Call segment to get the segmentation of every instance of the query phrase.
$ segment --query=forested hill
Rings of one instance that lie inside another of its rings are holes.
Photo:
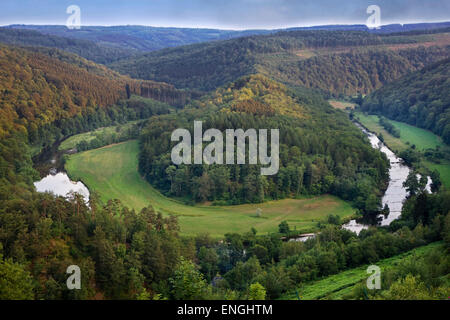
[[[189,96],[187,92],[177,90],[168,84],[134,80],[120,75],[102,66],[71,54],[52,49],[40,49],[41,52],[0,45],[0,200],[10,199],[16,193],[26,196],[32,187],[32,182],[36,177],[36,172],[32,169],[30,144],[38,151],[43,147],[48,146],[55,140],[77,133],[115,122],[147,118],[153,114],[167,113],[169,106],[163,102],[171,104],[184,104]],[[133,94],[156,99],[155,100],[135,98],[129,99]]]
[[[408,32],[412,31],[419,32],[434,32],[435,29],[450,27],[450,22],[442,22],[444,23],[394,24],[382,26],[378,29],[369,30],[366,25],[329,25],[306,27],[297,27],[285,29],[271,30],[229,30],[194,28],[182,28],[139,26],[83,26],[81,30],[70,30],[66,26],[58,25],[12,25],[7,27],[13,29],[32,30],[37,31],[48,36],[57,36],[71,39],[88,40],[104,46],[115,48],[129,49],[141,51],[152,51],[172,47],[216,40],[223,40],[252,35],[269,34],[281,31],[316,30],[367,31],[374,33]]]
[[[446,143],[450,145],[450,59],[446,59],[402,78],[381,88],[365,98],[361,109],[369,112],[381,114],[392,119],[408,123],[423,128],[430,130],[441,136]]]
[[[429,63],[435,62],[449,56],[450,37],[447,33],[410,35],[373,34],[357,31],[293,31],[267,35],[246,37],[167,49],[149,53],[136,58],[127,59],[111,64],[113,69],[136,78],[149,79],[171,83],[180,88],[194,88],[202,90],[211,90],[234,80],[241,76],[256,73],[262,73],[276,80],[289,84],[317,88],[334,95],[345,94],[368,93],[385,83],[424,66]]]
[[[313,94],[310,90],[291,90],[281,84],[260,75],[253,75],[242,78],[203,97],[175,115],[163,115],[153,118],[141,135],[141,150],[139,160],[139,171],[157,188],[168,195],[201,202],[206,201],[215,201],[221,204],[237,204],[284,198],[292,196],[331,193],[351,202],[369,216],[379,209],[379,196],[386,181],[388,163],[382,153],[370,147],[365,136],[348,119],[343,113],[333,109],[320,95]],[[259,165],[174,165],[169,161],[172,148],[175,144],[170,142],[171,132],[177,128],[186,128],[193,131],[193,119],[204,121],[202,129],[216,128],[223,132],[228,128],[240,129],[280,129],[280,170],[275,176],[261,176]]]
[[[0,99],[1,111],[0,124],[0,136],[2,137],[13,127],[26,127],[31,123],[37,126],[43,125],[62,118],[72,117],[88,108],[111,106],[121,99],[126,98],[132,94],[137,94],[172,104],[183,103],[186,98],[186,93],[175,89],[170,85],[148,81],[138,81],[121,76],[102,66],[96,66],[92,62],[62,53],[54,56],[62,57],[69,61],[77,61],[77,64],[69,63],[48,55],[11,47],[0,46],[0,64],[2,72],[0,76]]]
[[[129,58],[137,54],[137,51],[124,49],[119,47],[114,47],[102,45],[95,42],[81,39],[75,39],[45,34],[32,30],[28,30],[4,28],[0,28],[0,43],[17,46],[25,46],[57,48],[69,52],[73,53],[98,63],[106,64],[116,61],[120,59]]]

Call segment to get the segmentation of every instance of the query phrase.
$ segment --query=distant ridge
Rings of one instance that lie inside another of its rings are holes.
[[[367,31],[373,33],[390,33],[420,31],[431,31],[437,29],[450,28],[450,22],[439,22],[437,23],[391,24],[382,26],[378,29],[371,30],[367,26],[362,24],[348,25],[328,25],[267,30],[227,30],[200,28],[185,28],[163,27],[137,26],[87,26],[83,27],[79,30],[70,30],[62,25],[11,25],[4,28],[33,30],[44,34],[80,40],[88,40],[93,41],[97,44],[117,48],[138,50],[144,52],[149,52],[165,48],[198,43],[216,40],[223,40],[246,36],[268,34],[284,31],[313,30],[348,31]]]

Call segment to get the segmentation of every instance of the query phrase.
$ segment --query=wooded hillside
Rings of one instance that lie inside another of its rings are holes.
[[[402,78],[381,88],[364,99],[362,110],[380,114],[392,119],[408,123],[418,127],[427,129],[441,136],[447,144],[450,144],[450,59],[446,59]]]

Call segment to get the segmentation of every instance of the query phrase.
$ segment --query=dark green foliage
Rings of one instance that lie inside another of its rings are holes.
[[[389,118],[400,121],[422,128],[427,129],[442,137],[445,142],[449,145],[450,139],[450,60],[448,59],[424,68],[419,71],[406,76],[397,81],[387,85],[365,98],[362,108],[365,111],[381,114]]]
[[[371,92],[383,84],[438,60],[448,57],[448,48],[418,48],[403,50],[367,50],[363,46],[409,43],[414,43],[418,41],[414,36],[375,35],[358,31],[292,31],[266,35],[246,37],[224,41],[211,42],[162,50],[112,64],[113,69],[136,78],[162,81],[173,84],[179,88],[188,88],[209,91],[245,75],[257,73],[263,73],[276,80],[293,85],[299,85],[319,89],[329,94],[337,95],[344,94],[348,95]],[[329,49],[331,53],[318,55],[306,60],[297,57],[296,50],[307,49]],[[333,53],[334,48],[354,45],[355,49],[345,53]]]
[[[393,136],[397,138],[400,138],[400,134],[399,130],[394,127],[386,118],[382,117],[380,117],[379,120],[380,125],[382,125],[384,129],[388,132]]]
[[[368,299],[366,298],[381,300],[433,300],[440,299],[444,300],[448,299],[448,271],[450,268],[450,258],[448,254],[442,253],[445,249],[444,244],[420,257],[412,256],[402,261],[394,268],[390,268],[384,271],[381,280],[381,290],[376,290],[368,291],[363,289],[366,284],[362,283],[354,288],[353,292],[345,298],[352,299]]]
[[[349,122],[345,115],[333,109],[321,98],[308,91],[289,92],[282,86],[277,88],[278,84],[260,76],[245,77],[230,86],[219,90],[213,95],[193,103],[194,108],[189,108],[172,115],[155,118],[150,122],[141,135],[141,150],[139,162],[139,169],[143,176],[158,189],[171,196],[193,199],[195,201],[224,201],[229,204],[262,202],[266,199],[278,199],[306,194],[332,193],[344,199],[353,201],[357,207],[363,210],[370,207],[370,213],[375,212],[379,201],[378,195],[387,177],[387,161],[383,155],[369,146],[361,132]],[[178,128],[185,128],[193,132],[193,120],[203,120],[203,130],[215,128],[223,132],[227,129],[276,128],[280,130],[280,170],[276,176],[261,176],[259,165],[230,165],[224,166],[210,165],[173,165],[170,159],[172,148],[176,143],[170,141],[171,132]],[[276,114],[272,116],[254,115],[254,112],[230,112],[230,106],[234,105],[237,96],[245,96],[249,92],[253,92],[248,96],[251,100],[268,102]]]
[[[290,230],[288,223],[285,221],[283,221],[279,224],[278,228],[279,226],[279,233],[284,234],[288,234]]]
[[[138,52],[131,50],[123,49],[118,47],[114,47],[102,45],[95,42],[84,40],[67,38],[43,34],[39,32],[31,30],[0,28],[0,42],[8,45],[32,47],[45,47],[56,48],[73,53],[92,61],[103,64],[111,63],[120,59],[129,58],[135,56]]]

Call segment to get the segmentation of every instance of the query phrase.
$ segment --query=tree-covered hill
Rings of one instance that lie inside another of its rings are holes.
[[[180,88],[193,88],[203,90],[211,90],[232,81],[244,75],[255,73],[262,73],[276,80],[289,84],[321,89],[334,95],[345,94],[368,93],[385,83],[424,66],[429,63],[448,57],[449,51],[448,47],[439,47],[421,48],[418,44],[434,42],[435,35],[417,35],[385,34],[381,35],[358,31],[285,31],[274,34],[254,36],[166,49],[112,63],[111,68],[135,78],[149,79],[171,83]],[[306,57],[299,55],[297,51],[307,49],[327,49],[331,50],[318,56]],[[415,48],[399,49],[387,49],[386,46],[396,46],[414,43]],[[336,53],[332,50],[344,47],[352,47],[352,52]],[[372,46],[370,50],[363,47]]]
[[[228,204],[246,203],[304,195],[331,193],[354,203],[357,208],[370,215],[379,210],[379,197],[387,177],[387,162],[385,157],[378,151],[371,148],[365,137],[347,118],[344,114],[331,108],[323,98],[306,90],[292,90],[259,74],[242,78],[197,101],[193,101],[189,107],[174,115],[165,115],[154,118],[143,131],[141,138],[140,171],[153,185],[163,192],[171,196],[186,198],[196,201],[215,201]],[[280,129],[280,171],[274,176],[261,176],[260,165],[174,165],[170,160],[172,147],[176,144],[170,141],[171,132],[177,128],[185,128],[193,132],[193,119],[203,121],[203,130],[215,128],[223,132],[227,129]]]
[[[364,111],[380,114],[392,119],[404,122],[418,127],[427,129],[441,136],[446,143],[450,145],[450,59],[446,59],[408,75],[396,81],[384,86],[365,98],[362,107]]]
[[[96,65],[92,62],[62,53],[56,56],[72,62],[77,61],[76,65],[48,55],[17,48],[0,46],[0,63],[2,72],[0,76],[0,109],[1,115],[0,136],[4,137],[10,130],[45,125],[60,119],[73,117],[89,108],[110,106],[122,99],[128,98],[132,94],[140,95],[172,104],[183,103],[186,99],[187,93],[174,89],[171,85],[149,81],[139,81],[124,77],[102,66]]]
[[[45,34],[32,30],[27,30],[6,28],[2,27],[0,30],[0,43],[16,46],[46,47],[64,50],[78,55],[98,63],[106,64],[116,61],[120,59],[129,58],[137,54],[136,50],[130,50],[118,47],[113,47],[99,44],[95,42],[87,40],[69,38]]]
[[[385,25],[377,29],[368,29],[366,25],[329,25],[306,27],[296,27],[285,29],[265,30],[261,29],[255,30],[228,30],[196,28],[155,27],[147,26],[84,26],[79,30],[70,30],[66,26],[58,25],[12,25],[7,27],[12,29],[33,30],[45,35],[62,37],[71,39],[88,40],[107,47],[136,50],[145,52],[158,50],[166,48],[216,40],[223,40],[247,36],[265,34],[272,34],[281,31],[319,30],[338,31],[364,31],[374,33],[402,33],[407,32],[424,33],[433,33],[437,29],[450,28],[450,22],[443,22],[444,23],[397,24]]]
[[[191,44],[195,43],[235,38],[250,35],[271,33],[271,30],[244,30],[240,31],[200,28],[183,28],[167,27],[135,26],[131,25],[125,26],[82,26],[80,30],[72,30],[63,25],[12,25],[7,28],[16,29],[31,30],[36,31],[46,36],[56,36],[70,39],[85,40],[91,41],[107,47],[125,49],[135,51],[146,52],[158,50],[165,48]]]
[[[409,73],[420,69],[435,62],[450,56],[450,46],[444,47],[435,46],[426,48],[421,46],[416,48],[409,48],[397,51],[380,49],[356,50],[339,54],[327,54],[315,56],[305,60],[273,62],[271,58],[262,60],[257,68],[261,73],[293,86],[302,86],[317,89],[327,95],[340,96],[344,95],[367,94]]]

